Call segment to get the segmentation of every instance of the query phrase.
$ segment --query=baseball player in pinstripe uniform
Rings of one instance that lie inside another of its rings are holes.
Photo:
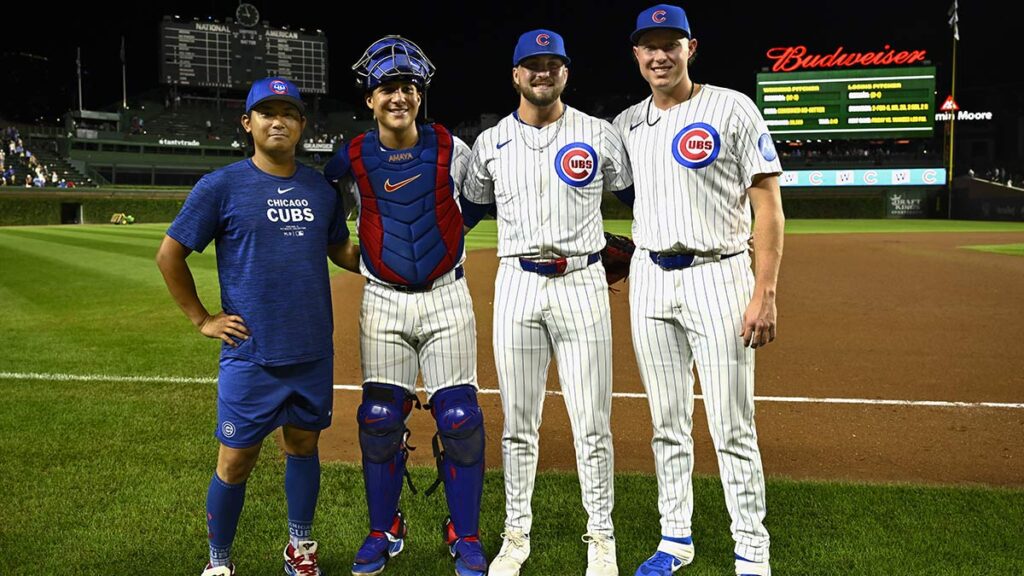
[[[499,268],[495,286],[493,344],[504,413],[503,452],[506,498],[506,515],[503,547],[491,564],[491,576],[515,576],[530,553],[531,503],[538,458],[538,439],[549,363],[553,350],[572,428],[584,506],[588,514],[588,576],[615,575],[617,571],[611,512],[613,507],[613,453],[610,426],[612,379],[611,328],[607,281],[598,254],[605,244],[600,206],[603,190],[619,191],[632,185],[619,133],[608,123],[564,105],[560,97],[567,81],[569,60],[561,36],[549,30],[535,30],[521,35],[514,52],[512,78],[521,98],[518,109],[478,137],[463,191],[464,204],[497,204]]]
[[[373,111],[378,127],[346,143],[324,169],[329,180],[354,196],[359,210],[360,269],[367,279],[360,314],[363,397],[357,416],[371,531],[357,553],[351,570],[354,575],[379,574],[389,559],[403,550],[407,527],[398,507],[408,451],[406,421],[414,405],[416,379],[421,373],[440,438],[434,441],[440,480],[444,485],[450,516],[442,528],[459,576],[482,576],[488,567],[478,533],[484,466],[484,419],[477,401],[476,330],[471,297],[463,274],[464,226],[456,184],[463,179],[471,150],[440,124],[416,123],[421,101],[435,68],[419,47],[405,38],[391,35],[373,43],[355,65],[367,106]]]
[[[693,384],[691,366],[696,362],[735,541],[736,574],[769,575],[769,535],[763,524],[766,509],[763,473],[754,422],[754,349],[774,341],[776,328],[775,290],[782,253],[784,222],[778,180],[781,169],[770,135],[753,101],[733,90],[692,82],[687,70],[698,46],[682,8],[660,4],[641,12],[631,38],[640,73],[650,86],[652,95],[621,113],[615,120],[628,150],[635,180],[633,240],[638,244],[632,263],[630,298],[633,343],[652,414],[662,536],[656,552],[637,570],[636,575],[668,575],[692,561],[692,436]],[[750,204],[756,213],[753,236],[756,274],[752,273],[747,244],[751,231]]]

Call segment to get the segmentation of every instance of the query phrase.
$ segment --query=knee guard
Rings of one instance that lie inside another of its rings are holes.
[[[357,412],[357,418],[367,502],[369,510],[371,530],[385,531],[390,528],[398,507],[408,455],[406,421],[415,403],[415,396],[408,394],[404,388],[386,384],[368,383],[363,386],[363,400]]]
[[[440,483],[444,484],[447,501],[455,534],[460,537],[471,536],[478,534],[479,515],[483,484],[485,437],[482,412],[478,404],[475,386],[461,385],[437,391],[431,400],[431,411],[437,423],[438,431],[433,440],[434,453],[438,468],[438,479],[428,491],[428,496]]]

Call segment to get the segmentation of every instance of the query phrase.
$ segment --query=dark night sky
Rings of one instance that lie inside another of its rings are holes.
[[[610,116],[648,92],[632,61],[628,36],[634,26],[636,14],[653,2],[559,1],[535,4],[486,2],[444,8],[457,15],[443,19],[427,2],[366,2],[363,7],[380,7],[376,18],[324,17],[320,6],[313,3],[253,0],[265,22],[326,31],[330,58],[330,97],[358,104],[349,67],[369,43],[383,35],[398,33],[418,42],[439,69],[429,96],[430,115],[451,125],[484,112],[508,113],[517,102],[510,84],[511,53],[519,33],[542,26],[561,32],[573,61],[565,101],[592,113],[603,101]],[[768,47],[803,44],[813,53],[831,53],[840,44],[848,51],[880,51],[886,43],[897,49],[924,49],[939,68],[938,92],[948,93],[952,44],[945,1],[866,0],[854,3],[794,1],[755,3],[751,9],[737,9],[738,2],[706,1],[683,3],[699,44],[697,64],[690,74],[696,80],[731,87],[753,95],[756,72],[769,63],[764,54]],[[75,46],[83,47],[85,107],[102,110],[121,100],[121,74],[118,56],[121,36],[127,37],[128,96],[157,86],[158,68],[158,25],[162,14],[223,18],[234,15],[238,0],[135,3],[134,7],[119,10],[106,3],[79,3],[46,18],[32,19],[33,26],[6,26],[0,41],[0,62],[17,88],[0,93],[0,117],[19,119],[46,114],[48,124],[74,104],[76,89],[74,72]],[[1020,90],[1019,66],[1002,58],[1019,26],[991,3],[966,0],[960,4],[961,40],[958,61],[958,94],[970,99],[970,89]],[[332,12],[344,14],[341,2],[331,2]],[[962,107],[972,108],[960,98]]]

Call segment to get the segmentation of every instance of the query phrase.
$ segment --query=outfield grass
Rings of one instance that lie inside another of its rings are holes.
[[[1017,256],[1024,256],[1024,244],[1017,243],[1017,244],[983,245],[964,246],[963,248],[985,252]]]
[[[198,574],[205,557],[204,499],[215,458],[215,385],[207,383],[60,382],[12,377],[10,373],[59,373],[212,378],[215,374],[218,342],[198,337],[168,295],[152,258],[166,225],[0,228],[0,384],[0,574]],[[963,487],[922,487],[799,482],[770,478],[767,492],[775,574],[1024,574],[1024,491]],[[581,574],[585,568],[585,548],[578,538],[586,528],[575,475],[543,472],[537,482],[532,555],[523,576]],[[284,536],[283,459],[270,439],[251,482],[235,550],[240,575],[277,573]],[[326,463],[317,527],[326,574],[344,574],[366,527],[361,475],[351,464]],[[649,475],[617,475],[616,523],[621,574],[628,575],[653,550],[659,533],[655,479]],[[444,514],[443,498],[406,495],[404,503],[412,532],[408,550],[390,565],[386,575],[452,574],[437,531]],[[731,552],[727,515],[717,478],[699,477],[695,481],[697,559],[684,575],[731,574]],[[501,475],[488,474],[481,530],[489,553],[497,552],[503,514]],[[212,250],[189,258],[204,300],[214,307],[218,294]],[[466,241],[470,247],[494,246],[494,222],[485,222]],[[417,468],[413,474],[421,487],[430,483],[434,470]]]

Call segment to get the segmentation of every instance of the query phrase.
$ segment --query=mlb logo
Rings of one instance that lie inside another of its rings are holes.
[[[585,143],[579,142],[573,142],[560,149],[555,158],[554,167],[559,178],[568,185],[574,187],[583,187],[591,183],[595,177],[598,170],[598,156],[592,147]]]
[[[677,162],[688,168],[697,169],[710,165],[718,156],[721,150],[721,141],[720,136],[716,129],[707,123],[695,123],[685,127],[674,137],[672,145],[672,153]]]

